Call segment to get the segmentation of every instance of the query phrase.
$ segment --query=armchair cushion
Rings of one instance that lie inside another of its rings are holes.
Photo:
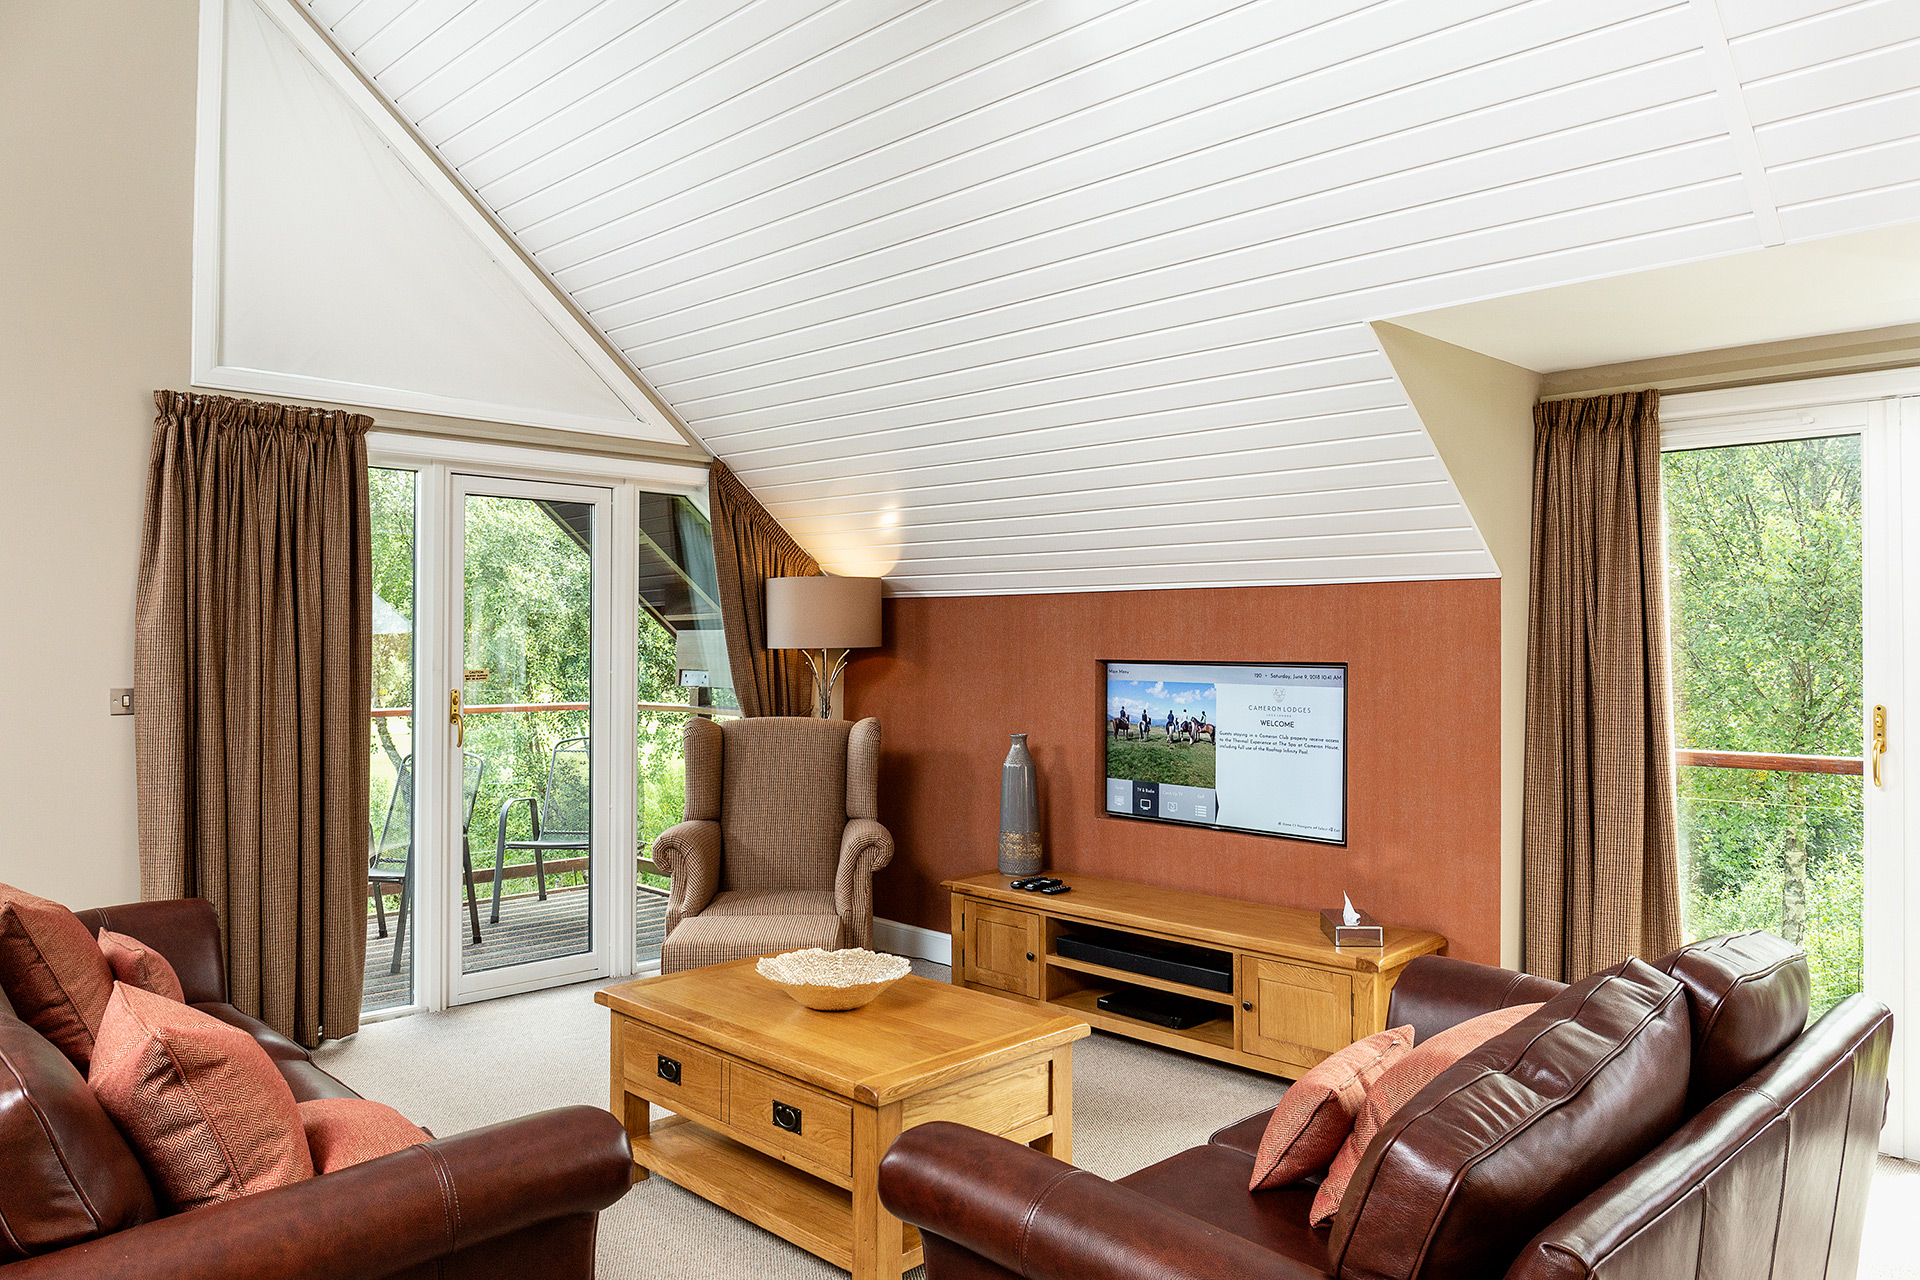
[[[838,915],[833,894],[819,891],[803,890],[772,890],[758,891],[728,890],[717,893],[701,914],[709,918],[732,916],[827,916]]]
[[[834,951],[843,945],[842,923],[838,915],[715,915],[708,913],[682,920],[669,935],[661,950],[661,972],[668,973],[763,955],[813,947]]]
[[[722,726],[723,739],[720,826],[723,842],[720,887],[728,889],[832,889],[837,869],[841,839],[845,824],[848,723],[797,717],[760,717],[731,721]]]
[[[53,1043],[83,1072],[87,1069],[113,987],[112,968],[88,928],[64,905],[0,884],[0,985],[17,1016]]]

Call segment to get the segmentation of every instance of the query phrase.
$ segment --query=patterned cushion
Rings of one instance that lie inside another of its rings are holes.
[[[721,889],[796,889],[832,891],[838,866],[840,843],[846,822],[848,722],[800,717],[761,717],[729,721],[722,725],[721,827],[723,842]]]
[[[704,916],[814,916],[837,915],[835,896],[831,891],[801,890],[763,890],[753,891],[731,890],[718,893],[700,914]]]
[[[125,983],[115,984],[103,1019],[89,1080],[96,1096],[142,1160],[163,1199],[177,1209],[191,1209],[310,1178],[314,1172],[298,1108],[286,1081],[263,1049],[248,1034],[195,1009]]]
[[[1328,1056],[1289,1087],[1268,1121],[1256,1154],[1249,1189],[1257,1191],[1290,1184],[1327,1168],[1353,1129],[1355,1120],[1370,1087],[1411,1049],[1414,1035],[1408,1026],[1371,1035]]]
[[[1411,1049],[1368,1088],[1351,1133],[1331,1164],[1311,1207],[1311,1225],[1322,1226],[1332,1220],[1367,1147],[1388,1119],[1432,1081],[1466,1055],[1518,1023],[1541,1007],[1538,1003],[1497,1009],[1453,1026]]]
[[[6,885],[0,885],[0,983],[17,1016],[62,1050],[84,1074],[88,1067],[114,981],[110,965],[88,928],[65,906]]]
[[[430,1141],[430,1135],[389,1106],[362,1098],[329,1098],[299,1102],[298,1111],[316,1174],[325,1174]]]
[[[179,1002],[185,1003],[184,991],[176,972],[166,958],[133,937],[103,929],[98,938],[99,948],[107,960],[114,979]]]
[[[762,955],[812,947],[834,950],[842,946],[841,921],[837,915],[778,916],[774,915],[722,916],[702,915],[682,920],[668,937],[661,951],[661,973],[668,973]]]

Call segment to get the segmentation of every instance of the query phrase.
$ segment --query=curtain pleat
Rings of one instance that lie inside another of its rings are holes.
[[[822,570],[721,461],[713,461],[709,479],[712,536],[721,611],[735,693],[745,716],[806,716],[814,713],[812,670],[798,651],[766,649],[765,581],[769,578],[818,575]]]
[[[365,416],[160,390],[152,448],[136,607],[136,738],[143,896],[148,899],[199,896],[212,901],[222,926],[232,1003],[307,1046],[357,1031],[365,953],[371,630],[371,544]]]
[[[1670,670],[1657,391],[1542,403],[1535,408],[1536,427],[1524,821],[1524,957],[1530,973],[1575,982],[1632,954],[1654,959],[1679,945],[1681,936]]]

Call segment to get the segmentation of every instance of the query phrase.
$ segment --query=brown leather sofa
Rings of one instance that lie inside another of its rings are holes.
[[[174,1216],[161,1216],[142,1167],[66,1056],[18,1018],[0,995],[0,1254],[5,1280],[115,1280],[306,1280],[546,1277],[587,1279],[593,1275],[597,1213],[628,1190],[633,1165],[625,1130],[607,1111],[583,1106],[556,1110],[441,1139],[299,1183]],[[357,1095],[311,1062],[306,1050],[231,1005],[213,911],[204,900],[181,900],[112,907],[78,913],[96,933],[105,926],[139,939],[163,954],[177,971],[189,1004],[253,1035],[280,1069],[297,1100]]]
[[[1573,987],[1439,956],[1413,961],[1392,993],[1390,1025],[1413,1024],[1419,1039],[1490,1009],[1546,1001],[1541,1009],[1449,1070],[1395,1114],[1365,1152],[1332,1230],[1309,1228],[1310,1183],[1250,1194],[1246,1186],[1268,1112],[1222,1128],[1208,1142],[1112,1183],[1005,1140],[945,1123],[909,1129],[883,1159],[879,1188],[890,1211],[922,1229],[929,1280],[1165,1280],[1170,1277],[1260,1277],[1269,1280],[1397,1280],[1736,1277],[1840,1280],[1854,1276],[1886,1095],[1891,1018],[1884,1006],[1856,995],[1807,1028],[1808,973],[1799,949],[1763,933],[1695,943],[1650,966],[1634,961]]]

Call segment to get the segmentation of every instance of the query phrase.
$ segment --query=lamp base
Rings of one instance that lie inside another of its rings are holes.
[[[817,662],[813,650],[802,650],[813,671],[817,707],[816,712],[818,719],[832,719],[831,701],[832,691],[846,668],[850,651],[842,650],[838,660],[829,664],[830,650],[821,649]]]

